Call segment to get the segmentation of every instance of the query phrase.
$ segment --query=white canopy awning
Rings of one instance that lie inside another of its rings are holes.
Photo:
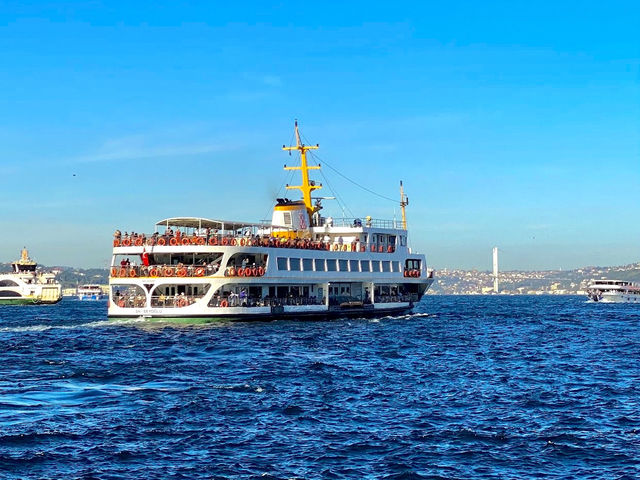
[[[199,229],[206,228],[231,231],[246,228],[268,228],[272,226],[269,224],[245,222],[210,219],[194,217],[176,217],[157,221],[156,226],[174,227],[197,228]]]

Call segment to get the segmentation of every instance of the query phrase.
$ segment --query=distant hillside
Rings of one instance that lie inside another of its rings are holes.
[[[580,294],[584,292],[590,280],[604,278],[640,282],[640,263],[622,266],[608,267],[596,267],[592,266],[571,270],[531,271],[507,271],[499,273],[499,289],[501,293],[524,294]],[[493,285],[493,277],[490,271],[479,271],[451,270],[445,269],[436,271],[436,281],[429,293],[454,294],[473,294],[490,293]]]
[[[105,268],[78,269],[71,267],[58,267],[38,266],[40,270],[46,271],[57,270],[61,272],[56,277],[61,283],[63,288],[73,288],[80,284],[94,283],[104,285],[108,283],[109,270]],[[7,263],[0,263],[0,273],[12,272],[11,264]]]

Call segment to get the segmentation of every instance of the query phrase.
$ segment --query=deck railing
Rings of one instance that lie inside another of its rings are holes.
[[[213,235],[209,236],[157,235],[147,236],[143,234],[139,235],[114,237],[113,247],[148,246],[184,246],[191,245],[206,246],[246,246],[251,247],[256,246],[274,248],[286,248],[351,252],[393,253],[396,249],[396,245],[379,243],[367,243],[356,241],[349,243],[344,243],[339,240],[334,242],[314,241],[307,239],[291,239],[275,237],[245,237]]]

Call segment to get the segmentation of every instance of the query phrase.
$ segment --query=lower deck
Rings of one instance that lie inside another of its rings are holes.
[[[198,283],[193,280],[147,282],[143,279],[131,279],[111,284],[109,304],[109,317],[116,318],[144,317],[173,319],[186,318],[238,318],[242,319],[311,316],[326,317],[352,315],[360,316],[375,315],[409,310],[418,302],[434,280],[426,278],[423,282],[377,284],[368,282],[284,283],[273,284],[263,283],[259,284],[248,281],[226,281],[199,279]]]

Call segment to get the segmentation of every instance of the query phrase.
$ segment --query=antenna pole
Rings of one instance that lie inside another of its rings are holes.
[[[320,169],[320,166],[308,166],[307,162],[306,153],[309,150],[315,150],[319,148],[319,145],[311,146],[304,145],[301,141],[298,127],[298,123],[296,119],[295,124],[295,129],[296,145],[288,147],[284,146],[282,148],[289,151],[298,150],[301,155],[301,167],[289,167],[285,166],[285,170],[301,170],[302,178],[302,184],[298,186],[286,186],[287,189],[297,189],[301,191],[303,195],[303,200],[310,217],[312,216],[314,209],[311,198],[311,191],[319,189],[323,187],[320,185],[316,185],[309,180],[309,170],[315,170]]]
[[[400,181],[400,191],[401,199],[400,203],[402,216],[402,228],[407,231],[406,211],[406,207],[408,204],[408,197],[405,196],[403,189],[403,183],[404,182]]]

